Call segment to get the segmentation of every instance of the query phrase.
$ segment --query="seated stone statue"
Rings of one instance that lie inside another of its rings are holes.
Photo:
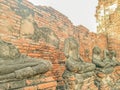
[[[104,76],[104,75],[103,73],[101,78],[101,71],[103,67],[104,69],[105,64],[102,59],[101,56],[101,49],[97,46],[95,46],[92,51],[93,53],[92,57],[92,61],[96,66],[96,71],[95,69],[96,75],[96,77],[94,81],[95,84],[98,88],[98,90],[102,90],[100,89],[102,84],[102,79]]]
[[[116,66],[117,62],[115,59],[116,58],[112,55],[113,54],[109,52],[111,51],[105,50],[104,51],[104,59],[101,58],[101,51],[99,47],[95,46],[93,49],[93,55],[92,60],[93,62],[96,66],[98,71],[105,73],[103,74],[108,74],[112,72],[113,71],[113,67]]]
[[[120,62],[116,60],[116,52],[113,50],[108,52],[110,52],[110,58],[113,63],[113,66],[117,66],[115,65],[119,66],[120,64]]]
[[[105,74],[109,74],[113,72],[114,68],[118,63],[119,65],[119,62],[115,59],[116,55],[114,51],[112,51],[104,50],[104,57],[103,61],[105,64],[103,71]]]
[[[43,74],[51,69],[52,65],[50,61],[39,59],[32,58],[25,56],[21,55],[19,51],[15,46],[10,43],[5,42],[1,40],[0,41],[0,82],[7,80],[8,81],[12,79],[23,79],[31,77],[36,75]]]
[[[115,59],[115,52],[113,55],[113,52],[106,50],[104,50],[104,57],[102,60],[101,55],[101,49],[99,47],[95,46],[93,49],[93,55],[92,60],[93,62],[96,66],[96,79],[94,80],[95,84],[98,88],[98,90],[103,90],[101,88],[104,84],[105,82],[107,85],[107,80],[108,81],[110,80],[106,77],[109,77],[109,73],[110,75],[113,71],[114,70],[114,66],[118,65],[117,64],[117,61]],[[105,79],[106,81],[104,81]]]
[[[87,78],[91,76],[93,76],[94,72],[93,72],[95,69],[95,65],[91,63],[88,63],[84,62],[82,58],[80,57],[79,52],[79,46],[76,40],[74,39],[76,38],[70,37],[66,39],[64,43],[64,51],[65,55],[67,58],[65,65],[66,65],[66,69],[63,75],[64,80],[65,79],[68,78],[72,76],[76,78],[78,83],[80,82],[78,81],[83,82],[80,80]],[[79,85],[81,84],[75,84],[75,86],[69,85],[68,85],[69,84],[67,83],[71,81],[68,81],[66,83],[68,86],[65,86],[68,88],[65,90],[75,90],[73,89],[78,90],[80,90],[80,86]],[[71,89],[68,87],[72,86],[72,89]]]
[[[97,46],[96,45],[93,49],[92,61],[96,66],[97,68],[101,68],[105,66],[105,65],[102,60],[101,55],[101,49]]]

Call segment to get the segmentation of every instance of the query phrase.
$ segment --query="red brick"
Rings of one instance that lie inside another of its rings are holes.
[[[45,89],[50,87],[54,87],[58,85],[57,84],[56,82],[50,82],[48,83],[40,84],[36,87],[39,89]]]
[[[26,87],[22,90],[38,90],[37,87],[38,86],[28,86],[30,87]]]

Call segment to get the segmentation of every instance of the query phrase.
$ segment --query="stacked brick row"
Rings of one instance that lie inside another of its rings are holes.
[[[69,19],[57,11],[52,8],[48,7],[37,6],[37,7],[32,4],[26,0],[0,0],[0,38],[5,41],[10,42],[17,46],[17,47],[21,53],[31,57],[38,58],[40,58],[52,61],[53,65],[53,69],[44,75],[47,77],[45,83],[35,83],[40,80],[35,80],[37,79],[29,80],[29,79],[25,82],[27,82],[24,87],[24,89],[22,88],[21,90],[35,90],[40,89],[51,90],[55,90],[56,85],[60,86],[64,85],[62,77],[65,67],[65,56],[63,52],[64,45],[64,41],[69,35],[69,34],[73,33],[73,35],[78,41],[80,45],[80,54],[83,59],[87,62],[90,62],[92,57],[92,48],[97,45],[98,46],[102,49],[102,52],[106,47],[107,49],[107,38],[103,35],[98,35],[94,33],[88,31],[88,29],[82,26],[78,27],[73,26],[71,22],[68,20]],[[52,29],[58,37],[60,39],[60,43],[59,47],[61,48],[57,48],[53,46],[52,45],[42,41],[37,42],[33,42],[33,40],[27,38],[21,34],[21,26],[22,20],[23,18],[19,15],[18,15],[11,9],[13,8],[17,9],[20,8],[18,4],[18,3],[21,5],[26,7],[34,11],[34,15],[33,16],[35,21],[39,27],[48,27]],[[88,88],[83,90],[94,88],[96,87],[93,84],[92,80],[84,81],[85,85],[83,88],[87,87],[85,88]],[[51,81],[49,83],[49,77]],[[56,83],[55,81],[57,81],[57,85]],[[41,79],[40,82],[42,81]],[[28,83],[29,85],[26,84]]]
[[[47,17],[45,12],[43,16],[44,17],[40,17],[37,13],[35,16],[35,22],[36,20],[39,27],[50,27],[53,31],[54,29],[55,34],[57,35],[60,40],[60,45],[59,45],[61,49],[62,47],[61,43],[62,44],[64,40],[64,39],[68,37],[68,30],[71,30],[72,31],[73,26],[72,25],[70,26],[65,25],[62,23],[68,23],[68,25],[71,24],[71,23],[67,21],[68,22],[62,21],[67,19],[62,18],[64,19],[61,20],[57,19],[60,18],[55,16],[56,14],[54,16],[50,14],[49,13]]]
[[[22,17],[18,15],[17,15],[12,11],[10,7],[16,7],[17,9],[17,2],[11,1],[9,1],[9,4],[7,0],[3,0],[5,1],[0,1],[3,3],[0,3],[0,8],[1,6],[0,13],[1,13],[0,16],[0,32],[8,35],[19,36],[20,32],[20,26]]]
[[[113,50],[115,50],[117,53],[117,57],[118,59],[120,58],[119,54],[120,55],[119,51],[120,53],[120,17],[119,6],[120,8],[119,0],[107,0],[105,1],[99,0],[96,12],[96,17],[98,25],[99,23],[98,28],[98,33],[103,33],[107,36],[108,40],[108,49]],[[104,12],[104,13],[102,16],[101,14],[103,10]]]
[[[108,46],[109,50],[113,50],[117,53],[116,54],[119,61],[120,55],[120,39],[111,37],[112,38],[108,38]]]
[[[90,62],[92,59],[92,50],[94,47],[95,46],[99,46],[100,47],[102,51],[107,48],[107,39],[105,35],[100,34],[96,34],[88,31],[88,29],[87,29],[83,26],[79,26],[75,28],[77,29],[74,30],[74,34],[78,41],[80,46],[80,52],[81,58],[82,56],[84,60],[88,62]]]
[[[49,8],[44,6],[45,7],[39,6],[38,6],[36,10],[38,10],[36,11],[40,13],[38,14],[39,13],[35,13],[34,19],[37,23],[39,27],[48,27],[52,29],[58,37],[60,40],[60,48],[62,48],[62,45],[61,44],[63,43],[64,39],[68,37],[68,32],[72,31],[74,26],[72,24],[68,19],[68,18],[63,15],[57,11],[50,7]],[[39,15],[40,14],[42,15]]]
[[[56,80],[52,77],[48,77],[42,78],[40,76],[35,76],[37,77],[22,80],[15,81],[17,80],[9,81],[10,82],[0,84],[0,90],[47,90],[45,89],[50,90],[56,90],[56,86],[57,86]],[[2,88],[6,87],[5,88],[5,89]]]
[[[18,5],[18,1],[3,0],[3,1],[1,0],[0,7],[1,7],[0,12],[1,13],[0,16],[0,27],[1,39],[5,40],[6,41],[11,42],[17,46],[19,48],[20,52],[26,55],[33,57],[45,59],[52,61],[53,65],[53,72],[52,70],[53,75],[49,73],[49,74],[46,75],[50,76],[51,75],[56,77],[54,78],[60,82],[61,81],[61,77],[64,70],[64,67],[58,64],[62,62],[64,59],[65,58],[63,52],[57,50],[52,46],[46,45],[46,43],[45,42],[41,43],[43,42],[34,43],[30,40],[24,39],[22,39],[19,37],[23,37],[20,34],[21,27],[20,29],[22,18],[22,17],[16,14],[11,8],[19,8]],[[66,17],[62,16],[59,12],[55,11],[54,13],[57,15],[57,19],[57,20],[53,17],[56,17],[56,16],[51,15],[51,13],[49,13],[41,9],[37,8],[26,0],[23,0],[20,4],[34,10],[35,13],[34,18],[37,23],[39,27],[49,27],[53,30],[54,30],[57,35],[60,39],[62,43],[61,47],[62,49],[63,45],[64,38],[68,37],[68,35],[66,31],[64,31],[63,24],[61,23],[68,23],[68,25],[70,25],[70,29],[67,29],[69,26],[66,28],[66,30],[70,30],[72,26],[71,24],[72,23],[67,20],[65,22]],[[13,30],[12,33],[10,30]],[[59,18],[61,18],[61,20],[58,19]],[[20,39],[16,39],[18,38],[20,38]],[[62,61],[58,61],[61,60],[63,60]],[[56,14],[60,14],[58,15]],[[10,29],[9,28],[10,26]],[[33,44],[30,44],[31,43]]]
[[[117,54],[117,57],[119,60],[120,56],[120,30],[119,32],[120,28],[120,20],[119,22],[120,18],[119,15],[120,17],[120,13],[116,10],[111,16],[110,14],[111,19],[111,23],[113,24],[109,25],[109,26],[106,31],[107,31],[108,41],[108,48],[111,50],[115,50]]]
[[[0,15],[0,35],[1,39],[6,40],[4,41],[10,42],[16,45],[19,49],[21,53],[35,58],[40,58],[52,61],[53,65],[53,71],[50,72],[45,75],[49,77],[54,77],[54,80],[58,81],[58,83],[63,84],[62,77],[61,77],[63,72],[65,68],[64,66],[59,64],[59,63],[63,62],[64,63],[65,56],[64,55],[60,50],[55,49],[55,47],[50,45],[48,45],[44,42],[41,42],[33,43],[33,41],[28,39],[22,38],[20,37],[23,37],[20,32],[21,28],[20,29],[22,17],[18,15],[13,11],[12,12],[11,7],[18,8],[18,2],[14,1],[13,1],[3,0],[5,1],[1,1],[0,5],[1,9],[0,8],[0,13],[3,13],[1,14]],[[21,4],[28,7],[28,8],[32,9],[36,12],[35,15],[35,20],[37,22],[41,22],[37,24],[39,25],[37,26],[41,27],[45,27],[46,26],[52,28],[56,33],[59,37],[62,42],[61,49],[63,46],[64,37],[65,39],[68,35],[66,31],[65,32],[58,30],[58,28],[57,26],[63,23],[64,18],[62,15],[63,19],[61,22],[60,20],[53,23],[54,24],[50,25],[51,23],[49,22],[52,22],[48,19],[50,15],[46,12],[35,7],[30,3],[27,1],[23,0],[23,2],[21,2]],[[50,85],[49,81],[48,84],[46,81],[46,85],[43,85],[44,88],[48,87],[47,89],[49,89],[49,83]],[[25,88],[35,88],[38,86],[31,86],[27,87],[27,86]],[[40,15],[38,16],[37,16],[39,12],[41,14],[45,17],[42,17],[41,19]],[[55,89],[56,85],[53,84]],[[10,30],[13,30],[12,33]],[[41,86],[42,84],[38,85]],[[58,13],[57,10],[56,13]],[[36,18],[36,17],[40,17],[38,18]],[[58,22],[59,23],[55,23],[57,22]],[[62,40],[61,38],[62,36]],[[44,24],[41,24],[42,23]],[[10,26],[10,29],[9,28]]]
[[[0,16],[1,20],[0,21],[0,25],[5,28],[5,27],[9,27],[9,29],[13,30],[12,33],[7,29],[7,31],[5,32],[5,30],[1,30],[0,32],[8,33],[8,31],[11,35],[12,34],[16,36],[20,36],[20,29],[22,17],[18,15],[16,15],[14,11],[10,9],[13,8],[21,8],[19,7],[18,7],[18,3],[19,3],[24,6],[30,8],[28,9],[32,9],[34,12],[34,19],[36,23],[37,23],[39,27],[48,27],[55,31],[56,35],[58,36],[61,41],[62,44],[64,40],[67,36],[68,38],[68,31],[72,31],[73,27],[72,23],[67,19],[68,18],[64,16],[60,13],[51,8],[39,6],[40,7],[36,7],[30,3],[26,0],[21,1],[23,2],[15,1],[3,0],[5,1],[0,1],[3,3],[0,3],[1,8],[0,12],[2,13]],[[52,11],[50,12],[47,11]],[[53,14],[54,12],[54,16]],[[5,18],[5,22],[4,20]],[[62,46],[61,44],[60,46]],[[4,12],[5,11],[7,12]]]
[[[13,39],[6,36],[1,37],[2,40],[12,43],[19,49],[20,53],[21,53],[28,56],[35,58],[41,58],[46,60],[50,60],[52,62],[53,66],[52,71],[50,71],[44,75],[47,77],[51,77],[55,80],[58,81],[58,84],[56,85],[60,86],[64,84],[63,82],[62,75],[65,69],[64,62],[65,64],[65,57],[63,52],[57,49],[53,46],[44,42],[35,43],[34,44],[32,40],[28,39],[21,38],[19,39],[14,39],[16,38]]]
[[[81,89],[82,90],[98,90],[98,89],[94,84],[94,77],[90,77],[92,78],[89,78],[85,80]]]

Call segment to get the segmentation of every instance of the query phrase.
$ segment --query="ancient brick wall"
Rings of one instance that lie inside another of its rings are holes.
[[[57,48],[60,46],[57,46],[54,44],[51,45],[50,43],[54,43],[57,41],[55,40],[59,41],[60,44],[56,44],[62,46],[63,47],[64,37],[65,39],[68,35],[66,31],[68,30],[72,29],[70,23],[71,25],[71,22],[66,20],[66,17],[64,17],[58,12],[50,8],[51,12],[51,13],[44,10],[48,10],[47,9],[46,7],[40,7],[42,6],[36,7],[32,5],[32,4],[25,0],[22,1],[18,0],[14,1],[6,0],[1,0],[0,3],[0,38],[5,41],[12,43],[18,47],[21,53],[32,57],[45,59],[48,60],[52,61],[53,65],[53,70],[45,74],[46,78],[46,79],[42,85],[42,83],[40,79],[39,82],[36,83],[34,82],[38,80],[32,79],[35,81],[30,85],[22,86],[20,86],[25,88],[25,90],[28,90],[34,88],[34,90],[37,88],[38,89],[50,89],[54,90],[58,84],[57,85],[56,81],[62,85],[61,77],[65,67],[63,67],[62,63],[60,66],[59,62],[60,64],[65,58],[63,52],[59,51],[61,50]],[[41,38],[40,36],[40,40],[34,41],[36,40],[36,36],[35,39],[27,38],[31,35],[34,34],[36,28],[34,27],[34,23],[38,24],[37,25],[37,29],[41,27],[47,27],[51,28],[49,29],[50,33],[55,34],[53,37],[47,37],[47,39],[51,38],[51,42],[46,43],[47,41],[45,37],[49,35],[45,35],[46,33],[44,32],[44,36]],[[62,23],[68,23],[68,26],[63,25]],[[52,11],[54,11],[54,15],[51,15]],[[32,13],[35,12],[34,15],[31,16],[31,13]],[[22,12],[19,12],[21,8],[25,8],[20,11]],[[54,30],[52,33],[50,30],[50,29]],[[27,10],[30,14],[26,14],[27,12]],[[20,15],[22,14],[20,13],[26,13],[24,14]],[[68,27],[68,29],[66,30],[66,27]],[[13,87],[11,86],[11,88],[15,88]],[[28,11],[31,10],[30,12]],[[34,20],[33,22],[31,21]],[[57,39],[56,38],[57,35]]]
[[[5,41],[12,43],[19,49],[21,53],[32,57],[45,59],[48,60],[52,61],[53,65],[53,70],[45,74],[46,78],[45,83],[39,85],[34,82],[38,81],[35,79],[31,80],[27,80],[28,86],[23,88],[25,88],[25,90],[36,90],[36,88],[43,89],[50,89],[54,90],[57,85],[61,87],[64,83],[63,82],[62,75],[64,71],[65,67],[64,65],[65,63],[65,59],[66,59],[63,51],[64,45],[64,40],[72,34],[77,39],[80,45],[80,54],[83,59],[87,62],[90,62],[92,57],[92,48],[97,45],[103,50],[108,47],[107,46],[107,38],[103,35],[99,34],[99,35],[88,31],[88,29],[82,26],[77,26],[79,27],[73,26],[73,25],[68,18],[52,8],[51,7],[35,6],[26,0],[0,0],[0,38]],[[35,85],[31,84],[33,81]],[[58,82],[56,84],[55,80],[56,81]]]
[[[40,6],[36,7],[34,6],[26,0],[20,0],[14,1],[2,0],[0,5],[1,9],[0,13],[3,13],[0,16],[1,20],[0,21],[1,28],[0,32],[18,37],[21,36],[21,37],[27,34],[33,34],[34,32],[34,28],[33,23],[35,22],[39,28],[42,27],[48,27],[53,30],[60,40],[62,42],[64,41],[64,37],[65,39],[68,35],[68,31],[69,32],[73,29],[73,25],[72,24],[67,18],[68,17],[63,16],[62,14],[55,10],[50,7],[44,7]],[[26,25],[28,26],[26,29]]]
[[[92,50],[94,47],[95,46],[99,46],[100,47],[102,51],[107,48],[107,39],[105,35],[100,34],[96,34],[92,32],[89,32],[89,30],[83,26],[78,26],[78,28],[77,26],[75,30],[74,28],[74,35],[77,39],[80,45],[80,54],[84,60],[88,62],[91,61],[92,57]],[[101,56],[103,56],[102,54]]]
[[[47,44],[57,47],[57,46],[51,43],[44,39],[45,38],[47,37],[43,36],[45,37],[38,37],[39,41],[38,39],[37,42],[34,42],[34,39],[38,38],[37,37],[31,40],[31,36],[35,33],[35,30],[40,28],[45,27],[50,28],[53,32],[48,36],[52,35],[51,36],[52,42],[57,41],[59,41],[59,46],[58,44],[59,50],[62,50],[63,48],[64,39],[68,37],[69,35],[69,33],[73,33],[73,37],[74,35],[78,40],[79,38],[80,46],[80,51],[84,46],[87,50],[87,46],[91,50],[95,45],[99,45],[102,49],[106,48],[107,43],[106,42],[106,37],[103,35],[98,35],[94,33],[88,31],[88,29],[82,26],[78,27],[73,26],[71,22],[68,19],[68,18],[50,7],[35,6],[30,3],[26,0],[17,0],[15,1],[1,0],[0,7],[1,7],[0,12],[3,14],[0,14],[0,37],[4,39],[10,40],[13,39],[13,40],[18,39],[18,40],[25,39],[25,40],[17,42],[28,42],[38,44],[42,42],[47,42]],[[25,47],[29,48],[32,46],[27,46],[27,44]],[[43,31],[45,30],[41,30],[42,33],[47,33]],[[22,50],[21,51],[25,53],[27,51]],[[57,37],[51,34],[54,33]],[[81,52],[81,56],[83,51],[84,53],[84,51],[85,50],[81,51]],[[37,27],[33,24],[37,24]],[[90,50],[90,56],[92,52]],[[30,22],[32,23],[28,23],[28,21]],[[25,14],[20,14],[23,13]],[[99,41],[100,40],[102,41]],[[90,43],[87,43],[88,42]]]
[[[98,5],[96,9],[96,17],[98,25],[97,27],[97,31],[98,33],[102,33],[106,35],[108,39],[108,49],[113,50],[115,50],[117,54],[117,57],[119,60],[120,56],[120,52],[119,54],[120,48],[120,14],[119,10],[120,6],[120,1],[118,0],[107,0],[105,1],[99,0]],[[102,13],[103,12],[105,13]]]

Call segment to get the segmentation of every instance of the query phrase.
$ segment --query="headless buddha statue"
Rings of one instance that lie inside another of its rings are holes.
[[[7,80],[8,81],[12,79],[23,79],[31,77],[36,75],[43,74],[50,70],[52,66],[51,62],[46,60],[31,58],[30,57],[21,55],[19,51],[15,46],[10,43],[5,42],[1,40],[0,41],[0,82]]]
[[[64,52],[67,59],[65,64],[66,68],[65,73],[64,71],[63,77],[64,79],[68,79],[64,81],[66,81],[66,89],[64,90],[80,90],[84,79],[85,79],[94,75],[95,65],[91,63],[88,63],[84,62],[84,60],[80,57],[79,52],[79,46],[77,42],[74,37],[70,37],[66,39],[64,43]],[[75,82],[67,81],[70,77],[72,77],[72,76],[76,78],[76,81]],[[71,82],[72,84],[69,83]]]

